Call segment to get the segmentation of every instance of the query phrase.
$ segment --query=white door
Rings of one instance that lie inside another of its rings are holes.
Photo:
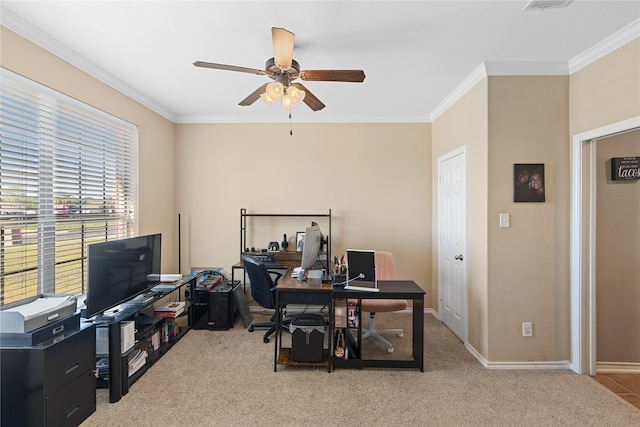
[[[466,147],[462,147],[438,159],[438,283],[439,311],[441,319],[462,341],[466,343],[467,314],[467,292],[465,267],[466,257]]]

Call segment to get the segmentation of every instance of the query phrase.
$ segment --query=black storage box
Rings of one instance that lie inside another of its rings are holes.
[[[137,341],[146,339],[152,335],[155,331],[159,329],[164,325],[165,321],[165,317],[161,316],[139,316],[135,318],[135,338]]]
[[[311,314],[305,313],[297,315],[292,318],[290,329],[292,333],[291,360],[297,362],[321,362],[323,359],[323,349],[325,325],[324,315],[318,314]]]
[[[74,331],[80,329],[80,313],[76,313],[56,320],[49,324],[41,326],[28,332],[5,333],[5,332],[0,333],[0,341],[3,346],[30,347],[44,342],[55,337],[63,332]]]
[[[234,288],[241,285],[239,281],[227,281],[218,285],[212,289],[196,287],[194,299],[194,322],[193,329],[226,330],[231,329],[239,315],[238,307],[233,294]]]

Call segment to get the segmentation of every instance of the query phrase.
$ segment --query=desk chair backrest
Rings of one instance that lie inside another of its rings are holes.
[[[265,308],[275,308],[275,285],[265,265],[257,261],[250,257],[244,256],[242,258],[243,266],[249,277],[251,288],[251,293],[254,300],[261,306]]]
[[[381,251],[375,251],[375,256],[376,274],[377,280],[395,280],[395,270],[393,254],[391,252]]]

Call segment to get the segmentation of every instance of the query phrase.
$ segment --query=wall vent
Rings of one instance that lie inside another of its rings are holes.
[[[573,0],[530,0],[523,9],[523,11],[528,11],[532,10],[541,11],[552,8],[554,9],[559,8],[563,8],[569,5]]]

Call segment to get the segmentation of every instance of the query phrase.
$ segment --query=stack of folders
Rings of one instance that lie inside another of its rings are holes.
[[[137,349],[130,354],[128,360],[128,375],[131,376],[140,369],[146,364],[147,355],[147,351],[141,349]]]
[[[172,317],[176,317],[183,313],[185,309],[186,302],[182,301],[175,302],[171,302],[167,304],[163,305],[159,305],[154,307],[154,315],[157,316]]]

